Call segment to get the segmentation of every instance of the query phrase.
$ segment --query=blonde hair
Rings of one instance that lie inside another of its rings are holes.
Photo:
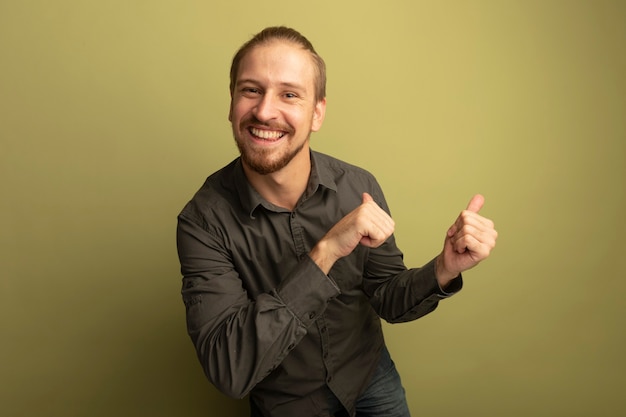
[[[320,101],[324,99],[326,95],[326,68],[324,60],[318,55],[310,41],[294,29],[282,26],[267,27],[252,37],[249,41],[242,45],[233,58],[230,71],[230,89],[231,95],[233,94],[241,61],[247,53],[257,46],[265,44],[278,40],[289,42],[300,46],[311,53],[315,69],[315,95],[316,101]]]

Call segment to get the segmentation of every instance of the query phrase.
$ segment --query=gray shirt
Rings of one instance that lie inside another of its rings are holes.
[[[225,394],[238,399],[248,394],[267,416],[311,416],[311,402],[322,401],[330,388],[352,415],[355,401],[366,386],[375,368],[384,343],[380,317],[392,323],[414,320],[434,310],[440,300],[461,289],[462,277],[454,280],[444,293],[438,285],[435,276],[435,262],[431,261],[421,268],[407,269],[392,235],[380,248],[372,249],[359,245],[352,254],[337,261],[327,277],[307,255],[313,247],[334,224],[362,203],[362,192],[368,192],[385,211],[389,210],[381,189],[374,177],[366,171],[323,154],[311,151],[312,169],[307,189],[292,212],[265,201],[248,183],[239,158],[209,177],[178,217],[177,242],[183,280],[182,295],[186,308],[188,331],[208,379]]]

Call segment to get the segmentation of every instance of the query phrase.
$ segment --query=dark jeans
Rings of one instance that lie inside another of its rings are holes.
[[[398,373],[388,351],[385,346],[383,350],[378,366],[369,385],[361,396],[357,399],[356,408],[356,417],[411,417],[406,400],[405,393]],[[329,393],[328,404],[328,416],[341,417],[348,417],[348,414],[339,401],[332,393]],[[251,402],[251,417],[262,417],[262,414],[256,409],[255,405]]]

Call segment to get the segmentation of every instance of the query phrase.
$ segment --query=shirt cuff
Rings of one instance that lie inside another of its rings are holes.
[[[436,271],[436,257],[422,267],[432,273],[436,283],[436,287],[438,288],[438,295],[442,298],[446,298],[451,296],[455,294],[461,290],[463,286],[462,274],[460,274],[455,278],[451,280],[444,290],[440,285],[437,280]]]
[[[449,297],[455,294],[461,290],[463,286],[463,281],[462,276],[460,273],[458,276],[451,281],[448,285],[445,290],[440,287],[442,286],[439,286],[439,290],[441,294],[445,297]]]
[[[325,310],[329,301],[333,298],[340,294],[340,290],[333,281],[326,276],[313,261],[309,256],[304,256],[297,266],[280,284],[276,290],[278,296],[291,312],[307,327],[315,321]]]

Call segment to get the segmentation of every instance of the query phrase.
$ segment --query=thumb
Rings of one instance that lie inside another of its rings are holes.
[[[372,196],[369,194],[365,192],[364,192],[362,196],[362,204],[364,204],[368,202],[374,201]]]
[[[476,213],[478,213],[483,206],[484,205],[485,199],[482,195],[478,194],[477,193],[470,201],[466,209],[467,210]]]

